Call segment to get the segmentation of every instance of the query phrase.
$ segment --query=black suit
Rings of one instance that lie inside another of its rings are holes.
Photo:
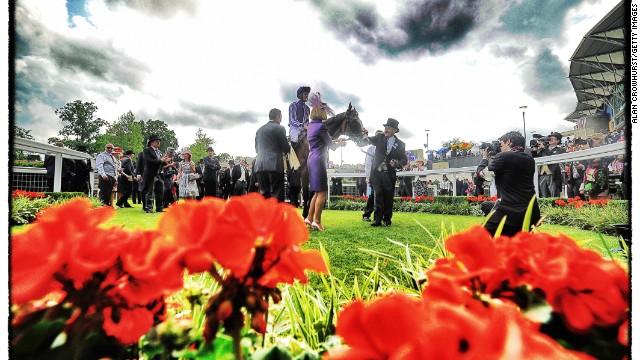
[[[126,176],[133,177],[134,170],[132,161],[127,155],[121,162],[122,173],[119,178],[118,185],[119,190],[122,195],[120,199],[116,202],[116,206],[125,206],[129,207],[130,205],[128,202],[129,197],[131,196],[132,192],[133,181]]]
[[[86,194],[89,194],[91,190],[91,185],[89,179],[91,170],[91,163],[87,160],[82,160],[78,159],[74,160],[75,166],[75,174],[71,180],[71,191],[78,192],[82,192]]]
[[[259,192],[266,198],[273,197],[277,198],[279,202],[284,202],[285,198],[284,179],[285,168],[284,163],[284,155],[290,152],[290,146],[286,134],[285,128],[274,121],[271,120],[257,130],[255,140],[255,149],[257,154],[253,170],[256,174],[257,179],[259,183]]]
[[[196,173],[201,176],[197,180],[196,178],[196,183],[198,187],[199,194],[196,199],[201,200],[204,196],[204,186],[202,181],[203,173],[203,167],[199,164],[197,164],[195,168],[196,168]]]
[[[217,196],[217,186],[218,172],[221,167],[218,158],[214,156],[212,157],[208,156],[204,158],[205,169],[203,176],[204,189],[205,189],[204,196]]]
[[[231,172],[231,184],[232,182],[231,190],[231,194],[234,196],[243,195],[247,193],[247,185],[250,178],[250,174],[246,167],[245,167],[240,164],[236,164],[233,168]],[[242,176],[244,171],[244,177]]]
[[[503,217],[507,217],[502,231],[502,235],[512,236],[521,230],[525,215],[530,201],[535,195],[535,190],[533,177],[535,170],[535,160],[529,155],[521,151],[507,151],[498,153],[489,165],[487,159],[483,159],[478,167],[477,172],[481,171],[488,165],[488,169],[494,172],[498,199],[493,208],[495,212],[484,226],[490,233],[494,234]],[[536,198],[534,205],[530,224],[536,224],[541,215]]]
[[[369,137],[369,142],[376,147],[373,160],[370,179],[374,194],[374,223],[379,223],[383,222],[390,224],[392,216],[394,192],[396,180],[396,169],[390,165],[390,160],[395,159],[397,162],[397,169],[401,169],[408,161],[405,150],[405,144],[396,137],[393,145],[387,155],[387,149],[388,141],[384,134],[380,134],[375,136]]]
[[[149,146],[143,150],[144,167],[141,181],[144,200],[143,208],[148,212],[152,210],[153,206],[154,194],[155,196],[155,205],[156,211],[161,211],[163,208],[163,178],[161,172],[163,164],[162,160],[156,154],[155,150]]]
[[[231,169],[227,167],[221,174],[220,181],[220,187],[222,194],[222,198],[227,199],[230,195],[232,191],[233,187],[233,182],[231,178]]]

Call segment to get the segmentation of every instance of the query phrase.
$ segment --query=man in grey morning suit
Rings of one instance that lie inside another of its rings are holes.
[[[284,202],[285,197],[284,182],[284,174],[285,172],[283,156],[289,152],[290,148],[287,138],[285,129],[280,123],[282,119],[282,115],[280,110],[275,108],[269,111],[269,121],[257,130],[255,140],[255,147],[257,155],[254,169],[259,185],[259,192],[266,198],[273,197],[277,198],[279,202]]]

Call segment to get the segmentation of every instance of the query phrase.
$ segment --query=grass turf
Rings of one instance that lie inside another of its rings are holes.
[[[404,256],[404,249],[386,239],[389,239],[403,244],[420,245],[431,247],[436,246],[433,237],[439,238],[444,226],[448,234],[461,231],[482,223],[483,217],[418,213],[394,213],[391,227],[371,227],[369,222],[363,222],[360,211],[323,210],[323,224],[326,228],[326,232],[310,231],[310,240],[304,247],[310,249],[318,249],[321,242],[329,254],[333,274],[340,279],[349,279],[364,269],[366,274],[375,262],[375,257],[360,250],[365,248],[396,256]],[[581,246],[597,251],[605,257],[609,256],[607,249],[619,247],[618,240],[615,236],[600,235],[593,232],[560,225],[542,224],[540,231],[554,235],[563,234],[577,241]],[[156,225],[161,214],[147,214],[141,211],[141,204],[134,204],[134,208],[117,209],[116,216],[109,221],[109,225],[120,224],[129,229],[140,228],[152,228]],[[423,227],[430,231],[429,235]]]

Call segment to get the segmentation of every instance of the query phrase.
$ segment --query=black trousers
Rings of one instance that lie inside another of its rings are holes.
[[[247,193],[247,185],[246,181],[241,180],[237,180],[234,184],[233,187],[232,196],[238,196],[243,195]]]
[[[284,177],[284,173],[279,173],[275,171],[262,171],[256,173],[259,185],[259,190],[260,194],[267,198],[274,197],[280,202],[284,202],[285,198]]]
[[[111,200],[113,189],[115,182],[115,177],[109,176],[106,181],[99,175],[99,196],[103,204],[108,206],[112,206]]]
[[[390,221],[392,217],[395,179],[391,172],[381,172],[374,168],[371,173],[371,183],[374,194],[374,221],[378,222],[388,220]]]
[[[154,195],[155,197],[155,207],[157,212],[163,209],[163,191],[164,183],[161,175],[158,174],[151,179],[150,183],[145,183],[146,189],[144,189],[143,194],[144,197],[143,210],[150,211],[153,209],[154,201]]]
[[[121,177],[121,181],[122,183],[120,186],[122,190],[122,194],[120,198],[117,202],[116,204],[127,204],[130,196],[131,196],[132,192],[133,183],[132,182],[127,180],[125,177]]]
[[[217,196],[217,182],[214,178],[214,180],[203,180],[204,186],[204,196]]]

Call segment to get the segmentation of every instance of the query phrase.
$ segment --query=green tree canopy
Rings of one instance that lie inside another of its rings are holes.
[[[207,151],[207,147],[215,145],[215,140],[204,133],[204,131],[199,127],[196,133],[196,138],[194,143],[189,146],[190,150],[192,154],[192,160],[197,163],[201,159],[208,155]]]
[[[100,150],[104,149],[104,145],[110,143],[117,147],[121,147],[124,151],[129,150],[133,150],[136,154],[140,152],[146,144],[143,132],[144,123],[141,121],[136,121],[133,113],[130,111],[119,117],[117,121],[112,124],[108,125],[105,134],[96,140],[97,145]]]
[[[62,121],[64,128],[58,132],[62,136],[62,140],[67,147],[75,148],[79,145],[84,145],[90,147],[90,145],[95,143],[96,138],[100,135],[100,129],[108,124],[106,120],[99,118],[93,118],[98,109],[96,105],[91,102],[84,102],[77,100],[67,104],[63,107],[54,111]]]
[[[145,148],[147,144],[147,140],[151,134],[155,134],[159,136],[162,140],[162,150],[164,150],[168,147],[172,147],[179,150],[178,140],[174,131],[169,129],[167,124],[161,120],[156,120],[148,119],[147,121],[142,123],[143,124],[142,133],[144,137],[142,142]]]
[[[23,128],[19,126],[13,125],[13,136],[16,137],[26,139],[34,140],[34,137],[29,133],[33,130],[28,130]]]

